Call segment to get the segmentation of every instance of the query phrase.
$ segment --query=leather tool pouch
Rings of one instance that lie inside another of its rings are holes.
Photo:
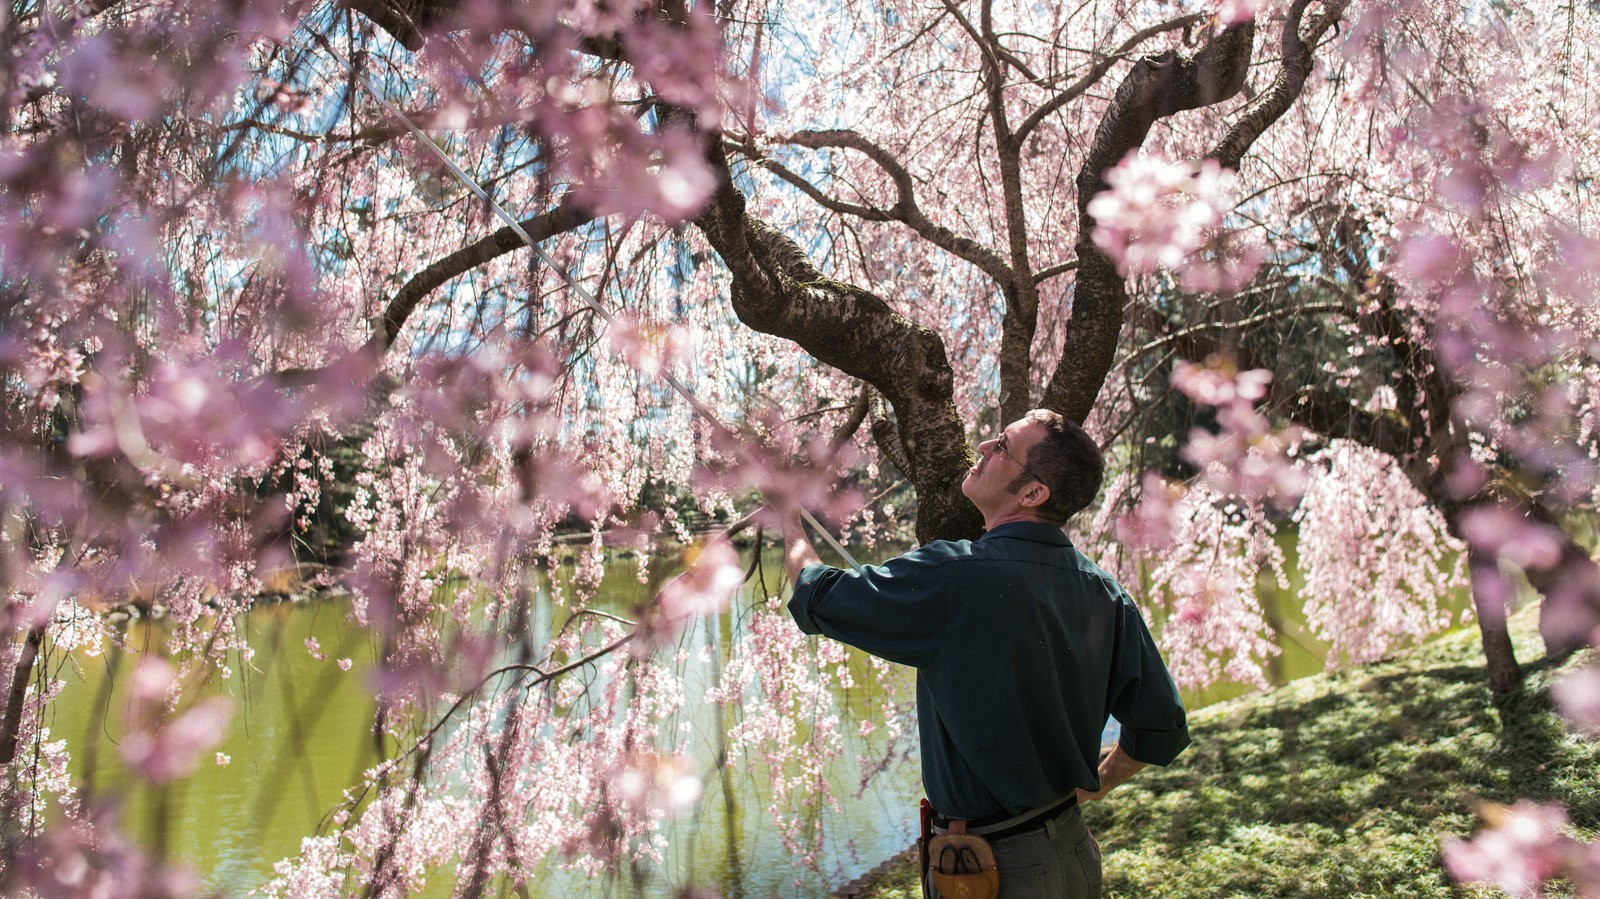
[[[995,856],[988,842],[979,836],[966,833],[966,821],[951,821],[950,833],[934,836],[928,845],[929,874],[941,897],[945,899],[995,899],[999,891],[999,876]]]

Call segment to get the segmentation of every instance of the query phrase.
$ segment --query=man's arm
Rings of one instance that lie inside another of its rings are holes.
[[[1082,802],[1101,799],[1114,788],[1125,782],[1135,774],[1147,767],[1147,763],[1138,761],[1127,755],[1119,743],[1100,763],[1098,772],[1101,785],[1099,790],[1092,792],[1079,788],[1077,792],[1078,801]]]

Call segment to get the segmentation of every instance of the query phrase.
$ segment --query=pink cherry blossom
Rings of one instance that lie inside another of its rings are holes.
[[[1463,518],[1462,528],[1468,542],[1485,553],[1503,558],[1524,569],[1546,569],[1555,567],[1560,562],[1561,550],[1554,529],[1549,525],[1531,520],[1508,506],[1497,505],[1470,510]]]
[[[1582,733],[1591,735],[1600,734],[1600,668],[1591,665],[1580,668],[1565,675],[1551,687],[1551,696],[1574,729]]]
[[[1096,223],[1094,242],[1116,261],[1123,274],[1147,273],[1160,268],[1176,268],[1204,243],[1208,231],[1220,225],[1231,200],[1233,176],[1210,159],[1198,165],[1165,160],[1155,155],[1133,153],[1105,174],[1111,188],[1091,201],[1088,208]]]
[[[15,869],[8,867],[7,875],[15,875],[14,883],[23,890],[42,897],[91,896],[118,899],[140,897],[171,899],[193,895],[202,887],[199,878],[186,868],[164,864],[123,836],[113,815],[97,809],[77,820],[57,821],[41,838],[22,847],[13,860]]]
[[[200,702],[152,728],[135,730],[124,739],[119,750],[122,759],[132,768],[143,774],[153,782],[160,783],[191,775],[196,769],[201,757],[215,748],[222,740],[233,711],[232,703],[225,698],[215,697]]]
[[[691,549],[686,565],[686,571],[663,588],[658,599],[662,612],[670,619],[677,620],[693,615],[712,614],[725,610],[736,589],[744,581],[743,568],[733,544],[722,540],[715,540]]]
[[[1254,19],[1268,4],[1267,0],[1225,0],[1218,6],[1217,17],[1220,23],[1224,25],[1232,25]]]
[[[658,757],[647,752],[621,760],[607,777],[623,803],[648,816],[676,815],[691,809],[700,799],[703,789],[700,779],[686,769],[682,760]]]
[[[1446,836],[1442,849],[1445,864],[1453,876],[1462,881],[1492,883],[1514,896],[1533,895],[1541,885],[1559,871],[1572,845],[1567,814],[1561,806],[1539,804],[1522,799],[1510,807],[1491,808],[1488,814],[1492,825],[1469,840]]]
[[[1200,405],[1215,408],[1218,430],[1192,429],[1182,452],[1183,458],[1201,470],[1201,476],[1215,491],[1255,501],[1267,499],[1281,508],[1290,509],[1304,491],[1307,480],[1292,458],[1302,433],[1296,426],[1277,428],[1254,406],[1267,392],[1272,374],[1264,370],[1238,371],[1227,358],[1215,357],[1202,366],[1180,361],[1173,367],[1172,384]]]
[[[1120,517],[1116,523],[1116,535],[1118,540],[1137,552],[1159,551],[1169,546],[1173,540],[1174,517],[1184,490],[1152,472],[1145,472],[1139,492],[1139,501],[1132,511]],[[1120,492],[1115,484],[1110,492],[1114,495]]]

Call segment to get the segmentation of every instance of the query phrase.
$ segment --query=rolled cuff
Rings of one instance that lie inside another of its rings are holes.
[[[1133,730],[1125,726],[1118,741],[1124,753],[1134,760],[1152,765],[1167,766],[1190,744],[1190,736],[1187,727],[1171,730]]]
[[[826,593],[828,588],[841,571],[825,564],[812,564],[804,567],[800,573],[787,607],[790,614],[802,632],[809,634],[823,634],[822,630],[812,615],[812,610],[817,599]]]

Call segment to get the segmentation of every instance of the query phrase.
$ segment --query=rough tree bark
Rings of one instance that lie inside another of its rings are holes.
[[[1089,413],[1112,366],[1127,301],[1125,280],[1092,240],[1094,221],[1086,209],[1095,196],[1108,188],[1105,172],[1142,144],[1155,120],[1179,111],[1217,103],[1241,91],[1249,64],[1254,28],[1249,21],[1226,30],[1192,58],[1173,53],[1142,59],[1121,85],[1091,144],[1091,151],[1077,178],[1080,227],[1077,249],[1079,266],[1066,342],[1044,397],[1045,405],[1081,422]],[[1330,0],[1315,17],[1305,19],[1312,0],[1295,0],[1287,10],[1277,73],[1270,87],[1247,104],[1209,155],[1228,168],[1238,169],[1245,153],[1299,98],[1312,66],[1317,45],[1343,14],[1349,0]]]

